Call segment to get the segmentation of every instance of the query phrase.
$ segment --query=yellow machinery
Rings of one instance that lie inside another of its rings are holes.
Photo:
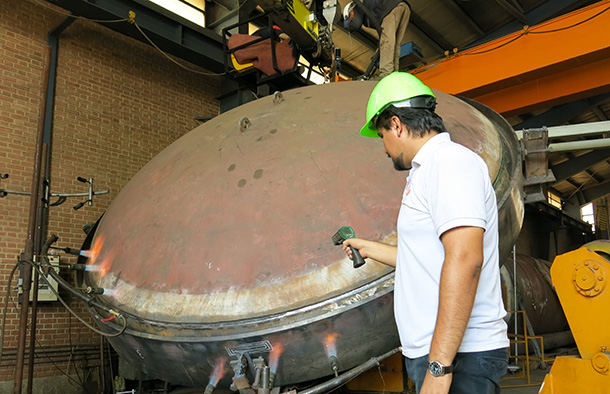
[[[574,251],[557,256],[551,268],[552,280],[568,321],[581,357],[560,356],[556,358],[550,372],[546,376],[539,392],[541,394],[584,393],[589,394],[610,394],[610,291],[608,284],[610,273],[610,241],[594,241]]]
[[[271,18],[276,25],[294,41],[302,55],[307,59],[309,63],[327,66],[334,64],[334,55],[335,48],[332,39],[332,26],[337,14],[337,0],[315,0],[311,2],[311,10],[306,7],[301,0],[255,0]]]

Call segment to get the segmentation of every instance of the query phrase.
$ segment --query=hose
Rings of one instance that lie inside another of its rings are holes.
[[[297,394],[318,394],[325,393],[345,383],[373,367],[379,365],[381,361],[401,351],[401,347],[397,347],[378,357],[374,357],[360,365],[328,381],[303,391],[298,392]]]
[[[5,332],[6,328],[6,322],[8,306],[9,301],[12,282],[13,277],[17,269],[21,264],[19,261],[13,268],[9,276],[5,301],[2,316],[2,322],[0,332],[1,330],[0,337],[0,361],[2,360],[4,345]]]
[[[41,266],[31,261],[22,260],[21,262],[27,263],[37,270],[42,278],[47,284],[49,288],[66,309],[84,325],[95,332],[106,337],[115,337],[122,334],[125,330],[127,325],[127,320],[123,315],[112,309],[98,302],[93,298],[86,295],[72,286],[66,281],[52,268],[48,270],[48,274],[60,285],[78,298],[86,303],[89,307],[93,306],[103,310],[111,315],[108,321],[117,317],[122,320],[122,327],[115,333],[108,333],[100,330],[83,320],[63,299],[51,284],[47,278],[46,274]],[[45,263],[45,268],[50,266],[47,256],[49,247],[58,240],[58,235],[52,234],[50,238],[44,243],[41,254]]]

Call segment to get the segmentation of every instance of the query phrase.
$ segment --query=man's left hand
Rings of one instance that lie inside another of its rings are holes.
[[[430,374],[431,373],[426,373],[426,375],[421,389],[419,394],[448,394],[451,384],[453,374],[448,374],[443,376],[435,377]]]

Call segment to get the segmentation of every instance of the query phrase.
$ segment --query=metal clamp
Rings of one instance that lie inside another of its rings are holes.
[[[273,95],[273,104],[276,105],[280,104],[284,100],[282,92],[278,91],[275,91]]]
[[[92,205],[93,196],[98,195],[108,194],[110,190],[96,191],[93,190],[93,178],[86,179],[82,177],[77,177],[77,181],[88,184],[88,191],[79,193],[50,193],[49,182],[46,180],[43,181],[43,188],[44,188],[42,201],[49,206],[57,206],[62,204],[70,197],[87,197],[86,200],[74,206],[74,211],[82,208],[85,204]],[[0,197],[5,197],[9,194],[22,195],[31,195],[31,193],[26,191],[22,191],[0,188]],[[8,174],[0,174],[0,180],[8,178]],[[50,203],[50,197],[57,197],[56,201]]]
[[[0,188],[0,197],[6,197],[8,193],[8,192],[3,189]],[[9,174],[1,173],[0,174],[0,181],[9,177]]]
[[[246,129],[250,126],[251,126],[251,122],[248,118],[244,116],[239,121],[239,125],[241,133],[244,133]]]
[[[607,281],[604,266],[597,261],[593,260],[587,260],[580,262],[575,266],[572,278],[576,291],[582,295],[588,297],[594,297],[602,293],[606,287]]]

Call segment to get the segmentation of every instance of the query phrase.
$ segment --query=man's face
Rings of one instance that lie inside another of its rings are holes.
[[[406,171],[411,169],[411,159],[409,159],[402,148],[401,138],[399,137],[398,128],[405,125],[392,123],[389,130],[383,127],[378,127],[378,134],[383,141],[386,154],[390,158],[391,158],[395,169],[399,171]]]

